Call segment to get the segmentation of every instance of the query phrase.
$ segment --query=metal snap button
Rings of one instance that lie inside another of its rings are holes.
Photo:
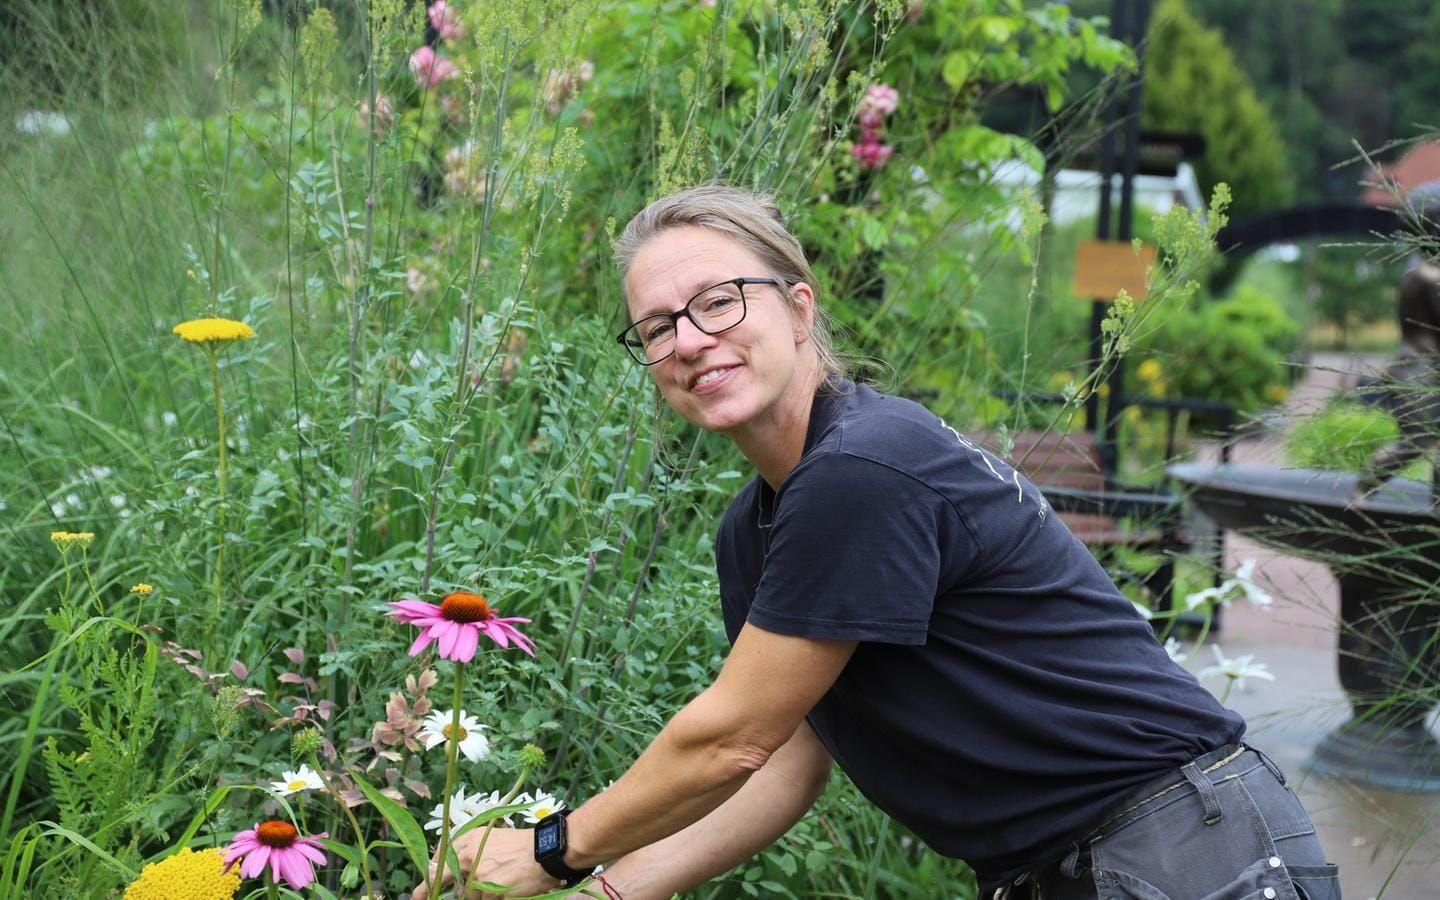
[[[1268,900],[1273,900],[1277,895],[1275,889],[1268,887],[1263,890],[1263,896]]]
[[[1279,868],[1282,864],[1282,860],[1277,856],[1273,856],[1268,859],[1268,863],[1271,868]]]

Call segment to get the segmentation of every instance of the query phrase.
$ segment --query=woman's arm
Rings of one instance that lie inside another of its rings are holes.
[[[661,840],[701,820],[726,802],[791,739],[809,712],[833,684],[854,651],[857,642],[795,637],[767,631],[748,622],[742,629],[715,683],[677,713],[625,774],[615,784],[577,809],[569,818],[566,863],[577,870],[619,857]]]
[[[808,724],[802,724],[791,739],[731,798],[703,819],[669,837],[627,855],[605,870],[605,878],[628,900],[665,900],[736,867],[778,839],[804,815],[825,788],[833,761]]]

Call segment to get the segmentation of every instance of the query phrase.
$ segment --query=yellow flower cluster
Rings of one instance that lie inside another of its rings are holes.
[[[142,597],[148,596],[154,591],[154,587],[147,583],[142,582],[135,585],[130,588],[130,592],[138,595]]]
[[[89,547],[96,535],[91,532],[79,532],[53,531],[50,536],[52,543],[62,551],[68,550],[73,546]]]
[[[253,337],[255,333],[253,328],[244,322],[221,318],[202,318],[184,322],[173,327],[172,332],[188,342],[202,344],[216,342],[230,342],[240,340],[247,340]]]
[[[161,861],[145,866],[138,879],[125,890],[124,900],[232,900],[240,885],[238,866],[224,873],[223,852],[219,849],[210,849],[197,852],[184,847],[177,853]]]

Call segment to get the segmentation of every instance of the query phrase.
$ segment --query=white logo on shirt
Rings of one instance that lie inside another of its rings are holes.
[[[960,433],[941,418],[937,417],[938,424],[955,437],[960,445],[978,456],[992,475],[1003,483],[1012,483],[1016,490],[1016,500],[1019,504],[1025,500],[1024,488],[1019,479],[1019,472],[994,457],[983,448]],[[1038,514],[1043,523],[1048,513],[1049,503],[1036,489],[1036,500],[1039,507]],[[996,468],[997,464],[1011,473],[1008,479]]]

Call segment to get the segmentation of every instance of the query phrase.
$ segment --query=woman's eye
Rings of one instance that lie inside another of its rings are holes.
[[[738,298],[727,295],[717,295],[703,299],[701,305],[703,312],[713,312],[723,310],[734,303],[738,302]]]
[[[667,322],[660,323],[643,330],[644,338],[647,342],[653,342],[667,336],[673,329],[672,323]]]

